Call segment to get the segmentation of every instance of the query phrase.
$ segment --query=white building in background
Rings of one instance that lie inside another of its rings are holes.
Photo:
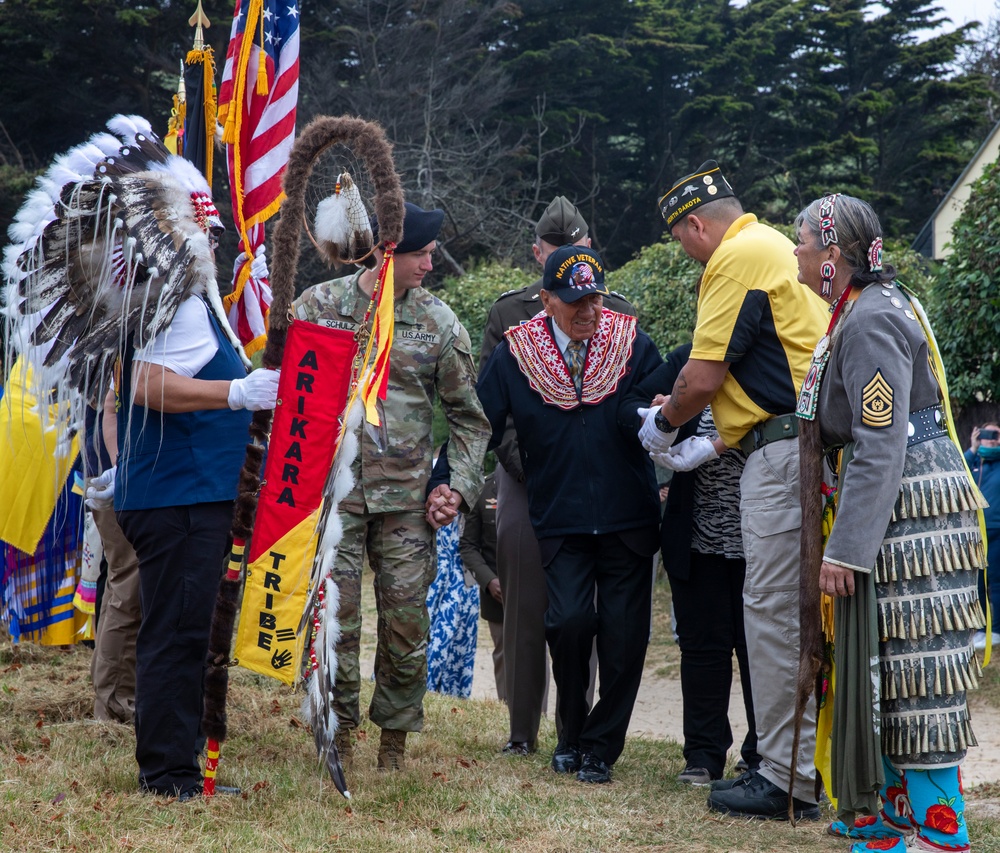
[[[954,224],[971,194],[971,186],[984,172],[987,166],[997,160],[1000,155],[1000,121],[993,128],[980,148],[945,196],[935,211],[916,237],[912,245],[913,249],[928,258],[942,260],[951,253],[950,241]]]

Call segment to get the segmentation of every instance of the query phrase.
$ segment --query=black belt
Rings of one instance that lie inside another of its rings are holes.
[[[935,438],[947,436],[945,417],[941,405],[935,405],[908,414],[907,447]]]
[[[799,431],[799,419],[794,413],[777,416],[753,426],[739,442],[740,449],[747,455],[771,442],[796,437]]]

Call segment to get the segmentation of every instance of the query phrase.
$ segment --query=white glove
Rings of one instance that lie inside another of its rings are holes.
[[[116,471],[115,465],[90,480],[85,492],[85,505],[92,510],[105,510],[113,508]]]
[[[230,408],[234,410],[244,409],[255,411],[275,408],[279,377],[279,371],[260,368],[253,371],[243,379],[234,379],[231,384],[228,395],[228,403]]]
[[[265,246],[261,245],[257,250],[250,266],[250,275],[256,280],[260,281],[269,279],[269,271],[265,255]]]
[[[677,428],[665,433],[655,425],[655,417],[660,407],[651,408],[641,408],[637,410],[639,416],[644,418],[644,422],[640,429],[638,434],[643,447],[651,453],[665,453],[671,446],[677,434]]]
[[[712,440],[706,437],[693,436],[671,447],[667,453],[654,455],[654,460],[659,464],[674,471],[686,472],[692,470],[705,462],[718,458],[719,455]]]
[[[265,255],[265,247],[263,244],[256,252],[254,258],[250,264],[250,276],[257,280],[269,279],[269,271]],[[236,276],[243,265],[247,261],[248,256],[245,252],[241,252],[236,258],[234,262],[234,277]]]

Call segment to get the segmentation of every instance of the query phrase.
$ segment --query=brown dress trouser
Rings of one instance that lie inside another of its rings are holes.
[[[138,563],[135,552],[118,525],[113,510],[94,510],[93,515],[100,533],[108,567],[107,579],[98,620],[91,671],[95,694],[94,719],[132,724],[135,701],[135,644],[141,618]]]

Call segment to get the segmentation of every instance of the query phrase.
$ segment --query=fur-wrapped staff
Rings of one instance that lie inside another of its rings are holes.
[[[274,299],[270,313],[268,340],[262,355],[264,367],[277,369],[282,362],[290,323],[289,316],[299,255],[299,242],[304,220],[306,189],[313,169],[320,156],[332,146],[340,143],[365,165],[374,194],[373,204],[379,225],[379,236],[386,250],[376,295],[384,295],[376,307],[367,347],[361,346],[352,366],[351,379],[356,391],[362,394],[370,416],[375,410],[375,396],[383,392],[392,335],[391,251],[401,238],[404,213],[402,192],[391,155],[391,148],[378,124],[352,117],[317,117],[303,131],[292,149],[284,178],[285,199],[272,240],[273,260],[270,279]],[[232,523],[233,549],[228,568],[219,589],[212,626],[206,675],[203,730],[208,739],[209,762],[205,775],[205,795],[212,795],[220,747],[227,734],[226,702],[231,643],[241,585],[246,546],[251,537],[261,484],[260,469],[273,418],[269,411],[259,411],[253,420]],[[322,654],[321,688],[311,688],[311,718],[319,754],[339,791],[348,796],[334,741],[337,723],[329,708],[337,658]],[[349,216],[360,199],[352,185],[333,206],[347,206],[343,212],[354,225],[342,227],[334,225],[320,236],[330,247],[331,257],[341,262],[357,262],[356,252],[372,242],[367,217]],[[337,589],[319,578],[324,573],[314,568],[309,600],[316,596],[331,613],[331,597]],[[319,645],[331,648],[336,639],[336,604],[334,600],[332,624],[324,625]],[[329,476],[323,515],[328,518],[336,498],[336,470]],[[335,545],[325,534],[314,566],[323,568],[331,562],[326,552]],[[376,345],[373,374],[362,381],[361,372],[367,368],[372,346]],[[343,459],[337,459],[334,468],[343,467]]]

